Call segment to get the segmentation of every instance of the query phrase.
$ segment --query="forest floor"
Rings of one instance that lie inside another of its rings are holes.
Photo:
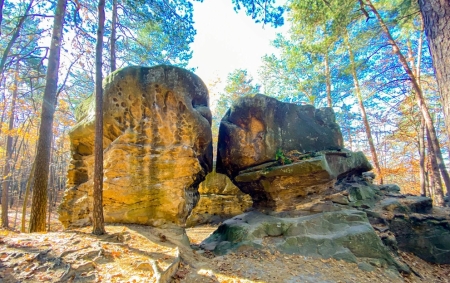
[[[428,263],[409,253],[400,253],[400,258],[412,268],[416,274],[405,275],[401,277],[390,269],[378,268],[370,272],[361,270],[357,264],[331,259],[326,260],[295,255],[288,255],[261,250],[245,249],[223,256],[215,256],[211,253],[196,249],[197,245],[218,227],[206,225],[185,229],[190,241],[190,245],[182,241],[183,236],[172,231],[139,225],[106,225],[106,235],[98,236],[91,234],[91,227],[65,231],[53,213],[50,223],[50,232],[29,234],[21,233],[14,229],[0,229],[0,282],[132,282],[184,282],[188,283],[215,282],[269,283],[320,282],[450,282],[450,265],[437,265]],[[18,228],[22,214],[12,209],[10,213],[10,226]]]

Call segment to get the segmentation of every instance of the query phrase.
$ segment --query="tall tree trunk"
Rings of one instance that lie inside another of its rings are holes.
[[[368,140],[369,146],[374,164],[377,172],[377,178],[380,184],[383,184],[383,178],[381,170],[378,159],[378,156],[374,144],[370,126],[366,113],[362,97],[359,81],[357,76],[355,58],[354,60],[354,55],[349,42],[348,34],[344,34],[344,39],[347,46],[347,50],[349,54],[351,71],[354,83],[355,92],[358,103],[365,128],[366,135]]]
[[[51,44],[50,49],[46,79],[46,84],[44,93],[37,151],[34,163],[38,164],[34,176],[32,195],[32,201],[30,221],[30,232],[44,232],[46,228],[46,217],[47,195],[48,178],[50,157],[50,150],[53,137],[53,121],[57,98],[57,94],[58,74],[60,62],[60,52],[62,40],[62,35],[64,22],[64,18],[66,11],[67,0],[58,0],[54,19]]]
[[[2,215],[1,214],[2,222],[2,227],[7,228],[9,227],[8,210],[8,192],[11,179],[10,174],[10,170],[13,165],[12,152],[13,154],[13,138],[11,134],[12,133],[8,133],[6,149],[6,160],[3,171],[2,198],[1,197]],[[13,93],[11,104],[9,122],[9,131],[12,131],[14,129],[15,109],[16,100],[18,92],[18,68],[20,64],[16,63],[16,68],[14,76],[14,80]]]
[[[117,16],[117,0],[113,0],[112,15],[111,33],[110,42],[110,58],[111,62],[110,63],[111,73],[115,71],[116,69],[116,36]]]
[[[32,184],[36,166],[36,162],[33,162],[31,170],[27,181],[24,199],[23,202],[22,210],[21,229],[20,231],[23,233],[26,232],[25,226],[26,222],[26,212],[27,208],[28,200],[29,195]]]
[[[331,88],[331,79],[329,63],[329,60],[328,49],[325,55],[325,59],[324,61],[325,67],[326,85],[327,101],[328,107],[332,107]]]
[[[96,81],[95,85],[96,103],[96,108],[95,113],[96,117],[95,138],[95,150],[94,148],[95,156],[94,177],[93,200],[93,234],[97,235],[101,235],[105,233],[103,211],[103,203],[102,199],[103,187],[103,100],[102,77],[102,61],[103,39],[105,16],[104,5],[105,7],[105,0],[99,0],[98,5],[98,19],[99,19],[97,32],[96,55]]]
[[[425,146],[425,140],[424,142],[425,134],[425,122],[422,116],[420,119],[418,138],[419,166],[420,192],[421,196],[426,196],[426,183],[425,162],[426,155]],[[423,45],[423,41],[424,23],[421,19],[421,30],[420,35],[417,46],[417,60],[414,67],[414,63],[411,46],[412,45],[408,44],[410,55],[410,61],[411,59],[413,70],[415,66],[415,69],[414,75],[420,87],[421,87],[421,78],[420,80],[421,72],[421,62]]]
[[[443,192],[441,179],[439,175],[439,170],[438,165],[434,156],[434,151],[432,150],[430,141],[431,141],[429,136],[427,135],[428,146],[429,148],[430,168],[429,172],[430,176],[430,180],[432,184],[433,193],[434,197],[434,201],[435,205],[440,206],[444,206],[444,196]],[[427,129],[427,133],[428,135],[428,131]]]
[[[49,191],[48,196],[48,204],[47,223],[47,231],[50,231],[50,225],[52,209],[52,204],[54,189],[53,187],[54,185],[53,179],[54,169],[55,164],[53,163],[55,150],[54,148],[53,139],[52,144],[53,145],[51,148],[50,155],[49,173],[49,177],[50,179],[48,185],[49,189],[47,190]]]
[[[447,132],[450,138],[450,27],[450,1],[446,0],[420,0],[418,1],[423,18],[424,24],[434,68],[445,117],[445,121]]]
[[[418,138],[419,142],[418,141],[419,152],[419,156],[420,176],[420,192],[421,196],[426,196],[426,184],[425,163],[425,158],[426,158],[424,138],[425,128],[424,121],[422,117],[421,121],[419,134]]]
[[[375,15],[384,33],[388,39],[389,44],[391,44],[394,54],[396,54],[399,61],[409,78],[412,84],[413,90],[416,94],[416,101],[418,105],[425,122],[426,127],[429,134],[431,147],[434,152],[434,157],[436,158],[436,162],[438,166],[448,192],[450,188],[450,177],[448,173],[443,159],[441,150],[434,125],[434,124],[425,101],[420,84],[408,64],[407,60],[400,50],[400,49],[382,18],[373,4],[370,0],[365,0],[367,4]],[[425,22],[425,28],[426,26],[426,20]]]

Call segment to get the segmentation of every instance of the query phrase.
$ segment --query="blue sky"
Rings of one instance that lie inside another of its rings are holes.
[[[276,33],[286,29],[285,27],[275,29],[268,25],[257,24],[243,11],[236,13],[233,9],[232,0],[204,0],[204,3],[194,2],[194,19],[197,32],[194,43],[191,45],[193,52],[193,57],[190,62],[190,67],[198,67],[196,73],[207,85],[218,77],[224,82],[228,74],[238,68],[247,69],[252,76],[257,80],[257,72],[258,68],[261,64],[261,57],[266,54],[270,54],[276,51],[269,43],[275,38]]]

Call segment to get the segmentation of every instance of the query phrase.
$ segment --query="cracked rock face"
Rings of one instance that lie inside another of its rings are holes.
[[[335,121],[335,116],[332,108],[324,108],[316,109],[311,105],[300,105],[285,103],[264,95],[259,94],[254,96],[247,96],[236,101],[222,119],[219,130],[217,158],[217,172],[226,174],[233,179],[239,171],[257,165],[274,160],[279,149],[285,152],[296,150],[300,152],[305,152],[325,150],[338,150],[343,148],[343,139],[339,125]]]
[[[212,148],[211,117],[207,87],[195,74],[177,67],[160,65],[151,68],[141,67],[128,67],[117,71],[104,79],[103,113],[104,121],[104,180],[103,193],[104,215],[106,222],[145,224],[155,226],[174,225],[183,226],[188,216],[199,199],[198,186],[212,168]],[[78,122],[70,132],[72,159],[68,174],[69,178],[68,185],[59,210],[59,218],[65,227],[88,225],[91,220],[94,158],[95,104],[93,96],[80,106],[76,115]]]
[[[326,191],[332,188],[337,179],[353,174],[358,174],[373,169],[362,152],[353,153],[343,148],[343,140],[339,125],[335,121],[335,115],[331,108],[315,108],[311,105],[298,105],[281,102],[273,98],[258,94],[254,96],[246,96],[235,102],[223,118],[220,125],[218,143],[217,172],[227,174],[240,190],[251,196],[254,208],[264,212],[297,210],[302,209],[302,204],[311,202],[311,198],[318,198]]]

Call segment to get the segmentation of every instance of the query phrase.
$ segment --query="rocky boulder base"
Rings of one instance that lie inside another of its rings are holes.
[[[350,177],[338,180],[333,189],[324,193],[320,199],[309,203],[309,211],[297,210],[264,214],[256,211],[237,216],[223,223],[201,246],[218,254],[225,254],[245,247],[274,249],[286,253],[296,253],[308,256],[341,259],[352,262],[357,262],[366,270],[384,266],[391,266],[402,272],[409,272],[409,268],[396,258],[398,251],[411,252],[429,262],[440,264],[450,264],[450,209],[432,207],[431,198],[400,194],[400,188],[396,185],[375,185],[370,182],[369,173],[361,176],[354,175]]]
[[[213,171],[207,175],[205,180],[199,185],[200,200],[193,210],[186,223],[186,227],[192,227],[200,224],[213,223],[218,223],[243,213],[252,207],[252,201],[249,195],[245,194],[236,187],[227,176]]]
[[[262,95],[243,97],[235,103],[221,121],[218,148],[217,172],[225,172],[239,188],[252,197],[254,211],[236,216],[220,225],[216,231],[201,244],[202,248],[221,255],[247,248],[267,249],[286,253],[317,257],[341,259],[352,262],[358,262],[361,269],[370,270],[380,267],[391,267],[401,272],[410,273],[411,269],[396,258],[398,250],[410,251],[422,258],[437,263],[448,263],[450,256],[450,222],[449,211],[437,213],[429,198],[401,195],[397,185],[373,185],[374,174],[369,172],[372,168],[363,153],[349,151],[343,148],[341,131],[335,121],[332,108],[316,109],[311,106],[301,106],[283,103]]]
[[[200,244],[203,249],[211,250],[220,255],[226,254],[231,250],[238,250],[244,247],[251,247],[259,249],[267,249],[273,252],[277,251],[288,254],[300,254],[313,257],[340,259],[356,263],[361,261],[381,267],[393,266],[402,271],[408,272],[409,268],[394,259],[375,232],[369,223],[365,213],[355,210],[345,210],[337,212],[322,213],[299,217],[279,217],[266,215],[256,211],[237,216],[225,222],[208,238]]]
[[[105,222],[145,224],[155,226],[183,226],[188,216],[199,199],[198,186],[212,168],[212,149],[211,114],[208,105],[208,91],[202,80],[189,71],[176,67],[163,65],[149,68],[141,67],[128,67],[117,71],[104,79],[104,117],[104,178],[103,197]],[[94,100],[92,96],[79,107],[76,118],[78,122],[70,132],[72,159],[68,174],[69,178],[68,186],[59,210],[59,218],[65,227],[81,226],[91,224],[92,205],[94,132]]]

